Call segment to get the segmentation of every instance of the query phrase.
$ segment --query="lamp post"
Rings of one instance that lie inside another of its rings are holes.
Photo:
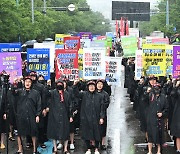
[[[46,16],[46,0],[43,0],[44,4],[44,7],[43,12]]]
[[[169,26],[169,0],[167,0],[166,7],[166,26]]]
[[[31,0],[31,4],[32,14],[32,23],[34,23],[34,0]]]
[[[16,4],[18,7],[19,3],[19,0],[16,0]]]

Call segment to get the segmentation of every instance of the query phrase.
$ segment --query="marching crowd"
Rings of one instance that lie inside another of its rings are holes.
[[[125,67],[125,80],[124,87],[128,89],[128,93],[130,97],[131,104],[132,104],[136,114],[135,116],[139,119],[140,123],[141,129],[145,134],[145,139],[148,144],[147,151],[148,149],[148,154],[152,154],[153,143],[157,148],[157,154],[162,154],[162,148],[165,142],[165,138],[164,135],[166,130],[170,135],[174,141],[174,147],[176,148],[176,152],[180,154],[180,76],[176,79],[172,79],[172,76],[166,77],[160,77],[158,78],[152,75],[148,77],[143,77],[142,76],[140,80],[136,80],[134,77],[135,66],[133,57],[128,59],[124,59],[122,63]]]
[[[25,63],[23,63],[23,78],[15,80],[13,84],[8,83],[8,76],[4,71],[0,75],[1,78],[0,83],[0,122],[1,144],[0,149],[5,149],[5,133],[8,134],[9,140],[16,141],[15,139],[14,132],[16,132],[18,147],[17,154],[24,154],[24,148],[33,148],[33,154],[39,153],[37,151],[37,147],[46,148],[45,142],[48,140],[52,140],[53,144],[52,154],[56,154],[59,149],[63,149],[64,153],[69,154],[69,150],[75,150],[74,141],[74,135],[77,128],[80,128],[80,133],[82,138],[85,142],[87,149],[86,154],[91,154],[93,148],[95,154],[100,154],[98,149],[105,150],[106,148],[105,140],[107,124],[107,116],[106,111],[110,103],[111,87],[103,80],[80,81],[82,80],[69,81],[63,76],[52,85],[51,80],[46,81],[42,75],[38,76],[36,72],[31,72],[28,74],[25,69]],[[68,146],[68,141],[70,141],[70,145]]]
[[[64,153],[68,154],[69,150],[74,150],[74,135],[77,128],[80,128],[81,136],[87,147],[86,154],[90,154],[93,148],[95,154],[99,154],[99,147],[103,150],[107,149],[105,141],[107,125],[107,109],[110,103],[111,87],[103,80],[97,80],[83,81],[81,80],[69,81],[64,75],[54,83],[50,80],[46,81],[42,75],[38,75],[34,72],[27,73],[25,69],[27,64],[23,63],[23,78],[15,80],[13,84],[8,83],[8,76],[4,71],[0,75],[0,117],[1,149],[5,149],[5,133],[8,134],[9,140],[16,141],[14,137],[14,132],[16,132],[18,147],[17,154],[21,154],[24,153],[24,148],[33,148],[33,154],[37,154],[37,147],[46,148],[45,141],[52,140],[53,144],[52,154],[56,154],[59,149],[63,149]],[[141,129],[145,134],[145,138],[148,145],[148,154],[152,154],[153,143],[157,148],[157,154],[161,154],[165,142],[164,133],[166,131],[170,132],[175,144],[174,145],[178,154],[180,151],[180,81],[180,77],[173,80],[171,76],[167,77],[154,77],[156,76],[143,77],[139,80],[134,79],[134,73],[135,67],[133,58],[123,59],[122,63],[125,67],[125,80],[124,87],[128,89],[129,96],[136,114],[136,116],[139,120],[141,125]],[[26,140],[26,144],[24,146],[24,139]]]

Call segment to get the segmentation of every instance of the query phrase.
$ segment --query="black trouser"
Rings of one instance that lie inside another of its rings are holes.
[[[87,149],[91,149],[92,147],[90,143],[90,140],[85,140],[85,141],[87,148]],[[95,141],[95,148],[98,148],[99,146],[99,141]]]
[[[41,123],[39,124],[38,131],[38,143],[41,144],[42,144],[47,141],[47,126],[48,116],[44,117],[41,117]]]
[[[32,144],[32,137],[30,136],[26,136],[26,143],[28,144]]]

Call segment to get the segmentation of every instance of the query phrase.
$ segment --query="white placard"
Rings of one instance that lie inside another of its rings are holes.
[[[53,42],[36,43],[34,43],[34,48],[46,48],[50,49],[50,72],[54,72],[54,66],[55,52],[55,42],[51,41]]]
[[[106,72],[106,76],[105,78],[107,82],[111,85],[120,85],[121,83],[121,79],[120,81],[121,76],[121,72],[122,68],[120,67],[122,67],[121,63],[122,61],[122,57],[106,57],[105,62]]]
[[[91,48],[86,48],[84,49],[83,64],[83,78],[87,80],[105,79],[105,49],[103,48],[97,48],[99,49]]]

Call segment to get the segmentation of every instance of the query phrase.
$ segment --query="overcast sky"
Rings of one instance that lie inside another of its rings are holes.
[[[90,6],[92,10],[102,12],[105,17],[111,19],[112,6],[112,0],[91,0],[87,0],[87,1]],[[161,1],[159,0],[113,0],[113,1],[127,1],[142,2],[151,2],[151,8],[152,8],[156,5],[158,1]]]

